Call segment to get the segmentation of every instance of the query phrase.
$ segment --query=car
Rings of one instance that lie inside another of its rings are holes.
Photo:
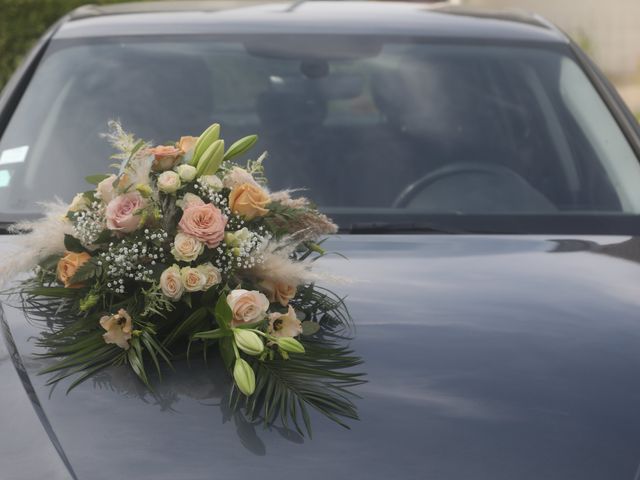
[[[49,364],[35,340],[41,331],[11,299],[2,302],[0,476],[4,479],[211,479],[287,478],[326,479],[590,479],[637,478],[640,423],[640,127],[607,79],[572,40],[537,15],[474,10],[447,4],[305,1],[301,2],[167,2],[81,7],[58,22],[39,42],[2,92],[0,107],[0,255],[7,261],[21,240],[7,231],[12,222],[39,216],[38,202],[59,196],[68,201],[83,188],[84,176],[106,169],[111,149],[101,136],[109,120],[118,119],[126,129],[161,143],[189,131],[196,136],[213,121],[219,122],[227,139],[258,133],[258,147],[269,152],[265,165],[273,189],[301,187],[341,228],[324,247],[342,254],[323,258],[322,268],[345,281],[334,286],[346,299],[356,325],[348,344],[362,359],[367,382],[354,388],[360,418],[344,429],[318,414],[311,439],[279,424],[266,428],[230,411],[227,396],[229,381],[219,363],[178,362],[150,392],[126,369],[109,367],[65,394],[65,383],[53,389],[38,372]]]

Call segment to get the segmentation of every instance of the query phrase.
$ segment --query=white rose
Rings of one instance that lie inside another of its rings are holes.
[[[269,307],[269,301],[265,295],[257,291],[250,291],[242,289],[238,289],[230,292],[227,296],[227,302],[232,310],[233,316],[232,325],[235,326],[247,323],[251,323],[259,321],[264,318]]]
[[[96,198],[101,199],[107,205],[115,196],[113,184],[117,177],[113,174],[108,177],[100,182],[98,184],[96,188]]]
[[[182,282],[180,269],[176,264],[164,270],[160,278],[160,285],[164,295],[172,300],[176,301],[180,299],[185,290]]]
[[[200,182],[204,185],[210,188],[216,192],[220,191],[223,187],[223,183],[221,179],[215,175],[205,175],[200,177]]]
[[[208,289],[215,285],[222,283],[222,278],[221,273],[219,269],[209,262],[201,265],[196,268],[205,275],[206,279],[204,290]]]
[[[175,193],[181,186],[180,176],[176,172],[170,171],[166,171],[159,175],[157,182],[159,190],[166,193]]]
[[[185,182],[189,182],[193,181],[196,176],[197,170],[195,166],[184,164],[180,164],[176,169],[177,172],[181,180]]]
[[[173,247],[171,252],[175,259],[181,261],[190,262],[196,259],[204,250],[204,244],[194,237],[183,233],[178,233],[175,238]]]
[[[77,212],[86,209],[88,205],[87,199],[83,193],[77,193],[68,207],[68,211],[73,212]]]
[[[196,268],[188,267],[183,267],[180,271],[182,282],[186,291],[189,292],[200,291],[204,289],[207,282],[207,278],[205,274]]]
[[[248,183],[252,185],[259,186],[251,174],[246,170],[240,167],[235,166],[225,176],[223,180],[223,184],[225,188],[232,189],[242,184]]]

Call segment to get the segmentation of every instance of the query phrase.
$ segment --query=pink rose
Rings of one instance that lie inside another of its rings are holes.
[[[140,211],[145,208],[147,204],[145,199],[136,191],[117,196],[108,203],[106,210],[107,228],[111,230],[127,233],[135,231],[140,225],[141,218]]]
[[[192,236],[200,240],[210,248],[216,247],[222,242],[227,221],[227,217],[217,208],[211,204],[203,204],[191,203],[185,209],[182,217],[179,223],[179,227],[182,232]]]

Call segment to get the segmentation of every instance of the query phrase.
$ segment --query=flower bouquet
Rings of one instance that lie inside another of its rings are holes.
[[[278,419],[286,425],[289,419],[302,434],[302,424],[310,434],[309,406],[344,426],[344,418],[358,418],[348,387],[361,383],[361,375],[346,370],[362,362],[339,342],[351,320],[342,299],[315,284],[324,277],[311,269],[315,260],[324,255],[320,238],[336,231],[335,225],[305,198],[292,198],[290,191],[268,192],[263,167],[264,155],[241,165],[234,162],[255,144],[257,136],[244,137],[226,148],[217,123],[211,126],[198,137],[183,137],[172,145],[153,146],[125,132],[115,121],[106,137],[116,149],[117,173],[87,177],[95,187],[76,196],[70,205],[50,204],[46,218],[14,227],[23,234],[23,252],[14,258],[15,265],[5,265],[5,272],[34,267],[34,274],[11,291],[20,295],[22,308],[33,318],[46,320],[48,327],[39,340],[43,355],[56,361],[42,372],[51,374],[50,385],[72,375],[69,390],[102,369],[117,365],[128,366],[147,387],[152,388],[151,368],[161,380],[163,363],[216,350],[232,379],[231,406],[270,424]]]

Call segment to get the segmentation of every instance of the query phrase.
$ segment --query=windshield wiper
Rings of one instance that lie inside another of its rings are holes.
[[[443,226],[434,223],[422,222],[394,223],[377,222],[371,222],[367,223],[355,223],[348,227],[339,229],[345,233],[356,234],[392,234],[411,233],[434,234],[460,234],[473,233],[465,230]]]

